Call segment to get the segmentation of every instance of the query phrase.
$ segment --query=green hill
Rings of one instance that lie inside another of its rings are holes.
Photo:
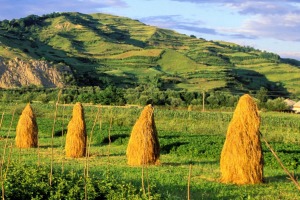
[[[263,87],[277,95],[300,95],[299,87],[300,75],[299,61],[291,59],[282,59],[276,54],[221,41],[209,41],[177,33],[173,31],[146,25],[138,21],[127,18],[104,14],[58,13],[53,13],[42,16],[31,15],[25,18],[10,20],[4,20],[0,22],[0,59],[6,62],[17,57],[25,62],[32,60],[42,60],[55,64],[66,65],[70,67],[74,78],[65,79],[67,85],[73,84],[80,86],[99,86],[103,89],[109,85],[125,88],[133,88],[142,84],[149,84],[154,79],[160,90],[172,89],[178,91],[203,91],[220,90],[235,93],[249,91],[256,91]]]

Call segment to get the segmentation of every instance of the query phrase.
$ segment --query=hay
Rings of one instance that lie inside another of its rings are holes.
[[[76,103],[73,108],[73,111],[72,118],[69,123],[66,138],[65,152],[67,157],[77,158],[80,157],[84,157],[86,153],[86,139],[87,141],[86,127],[84,117],[84,111],[82,106],[81,103]]]
[[[16,145],[19,148],[28,148],[37,147],[38,145],[38,127],[34,113],[30,104],[29,102],[23,110],[18,122],[16,129],[16,135],[15,139]]]
[[[221,177],[221,182],[225,183],[244,184],[254,184],[263,182],[263,157],[260,139],[259,127],[260,125],[260,118],[258,114],[257,106],[251,96],[246,94],[241,97],[234,112],[233,117],[229,125],[226,136],[226,139],[222,150],[220,163]]]
[[[141,114],[139,118],[136,122],[132,130],[127,149],[126,153],[128,161],[128,164],[133,166],[144,165],[159,164],[160,149],[157,132],[154,119],[154,111],[153,107],[149,104],[144,109]]]

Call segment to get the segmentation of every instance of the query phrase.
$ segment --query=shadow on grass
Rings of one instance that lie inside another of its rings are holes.
[[[264,182],[265,184],[279,182],[291,182],[292,185],[293,183],[290,179],[288,175],[276,175],[278,176],[274,176],[264,177]]]
[[[164,136],[159,136],[159,138],[167,139],[178,138],[182,136],[178,135],[162,135]]]
[[[122,153],[110,153],[110,154],[107,152],[101,152],[103,153],[96,152],[92,152],[91,154],[90,152],[90,157],[112,157],[116,156],[114,157],[122,156],[123,158],[123,155],[125,160],[126,158],[126,152]]]
[[[67,129],[65,129],[56,131],[55,130],[54,137],[60,137],[67,134]]]
[[[277,95],[282,96],[289,95],[288,91],[281,82],[274,82],[270,80],[263,74],[253,70],[245,69],[233,69],[233,73],[238,83],[242,83],[244,86],[246,90],[251,90],[263,87],[267,89],[269,91],[273,93],[271,94],[275,96]],[[280,76],[280,74],[277,75]]]
[[[287,154],[299,154],[300,152],[300,150],[278,150],[275,152],[279,153],[279,152]]]
[[[61,145],[58,145],[58,144],[48,145],[47,143],[46,145],[39,145],[39,148],[43,149],[52,148],[53,147],[53,148],[59,148],[62,147]],[[65,145],[65,144],[62,144]],[[63,146],[64,147],[64,146]]]
[[[183,162],[179,162],[181,163],[177,162],[178,163],[174,162],[162,162],[161,165],[164,166],[176,166],[191,165],[206,165],[210,164],[211,165],[217,164],[220,162],[218,161],[199,161],[201,162],[197,161],[187,161]]]
[[[109,144],[109,142],[113,143],[119,140],[121,140],[121,144],[122,142],[122,140],[127,140],[128,137],[129,139],[129,135],[127,134],[120,134],[116,135],[112,135],[109,137],[105,137],[102,142],[101,145],[105,145]]]
[[[161,149],[161,154],[168,154],[172,151],[176,151],[177,148],[182,145],[188,144],[188,142],[176,142],[166,145],[162,146]]]
[[[13,139],[17,136],[13,135],[0,135],[0,142],[2,140],[9,139]]]

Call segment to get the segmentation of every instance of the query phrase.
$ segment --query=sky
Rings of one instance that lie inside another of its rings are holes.
[[[231,42],[245,46],[250,46],[261,50],[275,53],[279,55],[283,58],[292,58],[300,60],[300,0],[13,0],[0,0],[0,20],[8,19],[8,20],[21,18],[32,14],[39,15],[48,14],[54,12],[79,12],[87,14],[98,13],[103,13],[132,18],[140,21],[146,24],[173,30],[180,33],[188,35],[194,35],[198,38],[203,38],[207,40],[224,41]]]

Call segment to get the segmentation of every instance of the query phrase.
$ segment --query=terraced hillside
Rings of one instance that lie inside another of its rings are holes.
[[[216,41],[208,41],[204,39],[177,33],[173,31],[146,25],[138,21],[127,18],[103,14],[59,13],[53,13],[48,15],[40,16],[33,15],[20,19],[0,21],[0,59],[7,63],[16,57],[24,62],[30,63],[30,60],[41,60],[58,65],[65,65],[71,68],[72,74],[64,79],[66,85],[91,86],[97,85],[103,88],[112,84],[124,88],[131,88],[143,84],[153,84],[161,90],[167,89],[192,91],[225,90],[229,92],[254,91],[263,87],[277,95],[300,94],[300,90],[298,86],[300,82],[300,73],[299,62],[291,59],[281,59],[278,55],[231,43]]]

